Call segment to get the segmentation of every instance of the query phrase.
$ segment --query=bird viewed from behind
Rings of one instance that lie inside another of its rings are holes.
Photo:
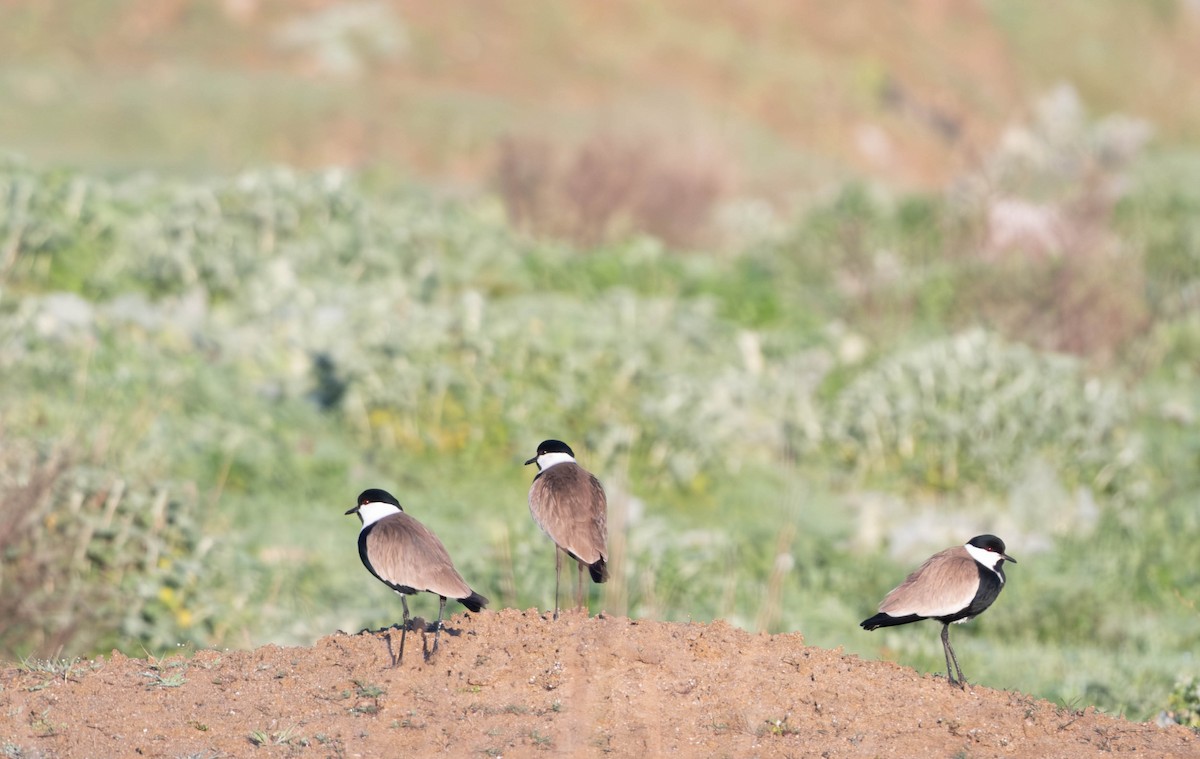
[[[439,596],[440,602],[432,653],[437,651],[445,605],[448,598],[457,600],[472,612],[479,612],[487,605],[488,599],[470,588],[455,568],[445,547],[432,531],[403,511],[397,499],[385,490],[368,488],[359,495],[356,506],[346,511],[345,515],[358,514],[362,524],[358,540],[359,555],[364,565],[375,577],[400,594],[403,608],[402,632],[399,655],[393,658],[393,667],[402,661],[409,616],[406,596],[427,591]]]
[[[933,555],[886,596],[879,606],[879,613],[859,623],[866,630],[906,624],[926,619],[935,619],[943,624],[941,638],[946,659],[948,681],[953,685],[964,686],[965,680],[949,640],[949,624],[967,622],[988,608],[995,600],[1007,581],[1002,566],[1006,560],[1016,564],[1016,560],[1007,555],[1004,542],[994,535],[987,534],[973,537],[964,545],[950,548]]]
[[[526,461],[525,465],[537,463],[539,471],[532,482],[529,494],[529,508],[534,521],[556,544],[555,620],[558,615],[558,602],[562,557],[564,553],[578,563],[576,607],[585,607],[585,568],[595,583],[603,583],[608,579],[607,522],[607,501],[603,486],[597,478],[578,464],[570,447],[562,441],[550,439],[542,442],[538,447],[536,455]]]

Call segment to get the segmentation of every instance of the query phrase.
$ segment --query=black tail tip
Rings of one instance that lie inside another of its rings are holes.
[[[459,599],[459,602],[467,608],[470,612],[478,613],[489,603],[489,599],[481,595],[476,592],[472,591],[472,593],[468,598]]]
[[[594,583],[603,583],[607,581],[609,577],[607,565],[605,559],[601,559],[589,566],[589,572]]]
[[[911,614],[897,617],[881,612],[859,623],[862,628],[869,631],[884,627],[903,625],[919,621],[928,618],[917,614]]]

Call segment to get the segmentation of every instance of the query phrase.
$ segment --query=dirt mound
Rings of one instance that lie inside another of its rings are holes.
[[[451,619],[437,654],[425,661],[421,649],[432,645],[433,634],[409,633],[403,664],[391,669],[386,639],[399,643],[399,631],[323,637],[311,648],[264,647],[253,651],[201,651],[189,658],[133,659],[120,654],[68,667],[5,667],[0,682],[0,745],[8,756],[95,757],[270,756],[409,756],[432,751],[453,755],[682,756],[1084,756],[1133,751],[1155,756],[1200,757],[1200,737],[1185,728],[1133,723],[1089,711],[1073,711],[1024,695],[974,685],[963,691],[904,667],[805,646],[800,635],[753,635],[721,622],[706,624],[665,623],[567,613],[556,621],[532,611],[505,610]]]

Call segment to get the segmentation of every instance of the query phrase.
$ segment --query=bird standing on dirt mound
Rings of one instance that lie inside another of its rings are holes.
[[[860,623],[865,630],[905,624],[931,618],[943,623],[941,638],[946,658],[948,680],[951,685],[965,686],[965,680],[949,641],[949,624],[966,622],[984,611],[993,603],[1004,586],[1006,579],[1002,566],[1005,560],[1016,564],[1016,560],[1007,555],[1004,542],[994,535],[986,534],[972,538],[964,545],[946,549],[930,557],[900,585],[889,592],[879,606],[879,613]],[[958,679],[951,670],[951,660]]]
[[[406,595],[427,592],[439,595],[440,603],[432,653],[437,651],[445,605],[448,597],[457,600],[472,612],[479,612],[487,605],[488,599],[472,590],[455,568],[445,547],[432,531],[404,512],[397,499],[385,490],[369,489],[359,495],[356,506],[346,511],[345,515],[358,514],[362,524],[358,540],[359,556],[370,573],[401,595],[403,611],[402,635],[399,655],[393,658],[393,667],[402,660],[409,617]]]
[[[584,607],[584,568],[589,570],[593,582],[602,583],[608,579],[606,538],[607,502],[603,486],[596,477],[576,463],[573,452],[565,442],[551,439],[541,442],[535,456],[526,461],[525,465],[537,463],[539,471],[532,483],[529,493],[529,508],[534,521],[556,544],[556,575],[554,620],[558,615],[559,584],[563,552],[578,562],[576,607]]]

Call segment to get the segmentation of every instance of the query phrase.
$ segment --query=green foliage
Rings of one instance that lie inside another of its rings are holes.
[[[15,540],[0,530],[6,625],[0,642],[9,654],[80,655],[116,646],[137,652],[177,646],[310,642],[317,635],[397,622],[386,591],[357,564],[349,500],[365,486],[386,486],[443,539],[464,576],[498,605],[551,605],[553,552],[524,506],[532,446],[549,435],[567,439],[610,488],[613,580],[592,588],[592,609],[666,619],[726,619],[746,627],[802,631],[810,642],[940,669],[937,639],[914,628],[860,636],[855,625],[925,547],[905,535],[921,528],[954,535],[981,522],[1003,534],[1020,561],[997,613],[983,617],[960,642],[974,680],[1143,713],[1162,704],[1184,653],[1195,646],[1178,594],[1195,585],[1196,476],[1195,318],[1164,309],[1121,373],[984,329],[961,329],[971,299],[1024,299],[1022,272],[997,265],[967,299],[964,286],[985,264],[951,250],[971,237],[967,213],[942,197],[891,197],[875,188],[849,187],[796,220],[788,232],[734,254],[682,256],[644,238],[586,250],[531,243],[508,231],[493,204],[437,203],[416,192],[373,187],[340,173],[254,172],[230,179],[100,178],[10,165],[1,174],[0,239],[16,241],[0,277],[0,421],[4,434],[0,503],[19,515]],[[1186,227],[1186,215],[1164,200],[1137,196],[1120,228],[1130,250],[1153,242],[1147,282],[1195,279],[1184,229],[1150,231],[1154,219]],[[180,673],[163,671],[149,685],[171,688]]]
[[[1182,677],[1168,697],[1167,702],[1166,716],[1175,723],[1200,730],[1200,676]]]
[[[96,299],[135,291],[156,297],[190,292],[198,288],[217,302],[252,296],[239,306],[260,317],[281,306],[278,297],[291,295],[298,278],[319,277],[330,265],[343,271],[351,281],[367,281],[386,275],[412,278],[399,292],[424,301],[469,279],[474,283],[492,276],[499,287],[516,258],[514,245],[504,245],[505,231],[475,216],[467,218],[452,207],[432,205],[415,194],[368,203],[342,172],[303,177],[284,170],[246,174],[229,181],[175,183],[136,178],[108,181],[54,173],[38,174],[17,165],[0,173],[6,212],[0,216],[0,229],[9,241],[9,260],[0,272],[28,286],[75,291]],[[249,289],[258,284],[269,287],[265,292]]]
[[[94,273],[112,225],[104,213],[96,214],[97,209],[107,210],[106,206],[91,199],[93,192],[106,190],[106,184],[69,172],[36,172],[10,159],[3,162],[0,174],[0,196],[3,200],[3,211],[0,215],[0,233],[6,241],[0,271],[19,282],[23,278],[41,277],[60,289],[73,289]]]
[[[1156,313],[1164,317],[1180,316],[1194,310],[1194,300],[1200,274],[1200,170],[1200,160],[1193,156],[1176,152],[1156,157],[1137,177],[1138,191],[1128,197],[1118,206],[1116,223],[1124,233],[1141,241],[1146,269],[1146,299]]]
[[[256,747],[292,745],[300,747],[308,746],[308,740],[297,733],[297,726],[291,726],[284,729],[275,731],[261,730],[254,730],[248,737],[249,742]]]
[[[1128,500],[1135,479],[1139,453],[1130,423],[1127,401],[1116,385],[1084,377],[1077,363],[1068,358],[1040,355],[1020,345],[1008,344],[987,332],[975,331],[898,353],[859,375],[837,398],[826,436],[840,458],[859,475],[876,477],[900,486],[946,490],[970,488],[1002,492],[1033,456],[1048,461],[1069,485],[1084,485]]]
[[[85,673],[88,669],[78,657],[70,659],[39,659],[35,657],[29,657],[21,660],[20,665],[22,669],[30,672],[48,674],[57,679],[69,680]]]

